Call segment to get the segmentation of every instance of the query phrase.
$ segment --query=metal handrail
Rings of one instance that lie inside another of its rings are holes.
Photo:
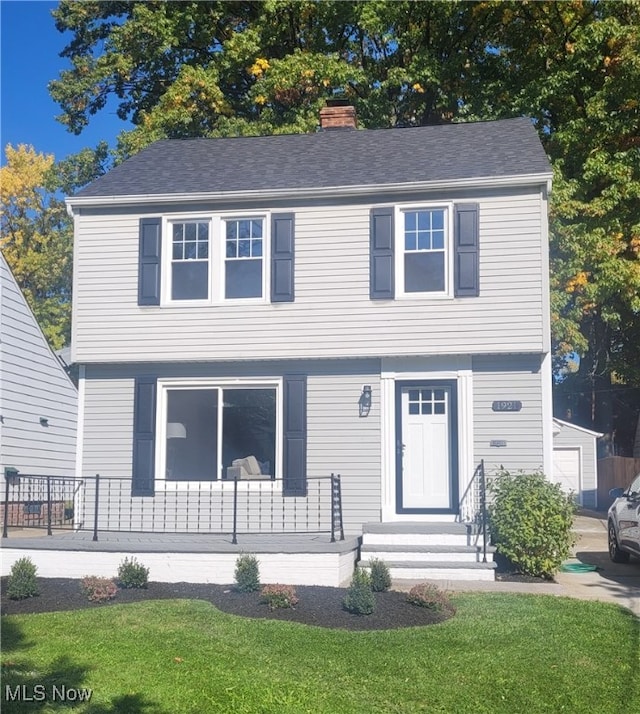
[[[466,524],[475,526],[477,534],[482,534],[482,552],[483,562],[487,563],[488,523],[486,492],[486,477],[484,463],[482,459],[476,468],[472,477],[460,500],[460,520]]]

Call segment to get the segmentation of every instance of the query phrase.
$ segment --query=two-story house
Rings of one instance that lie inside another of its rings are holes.
[[[186,532],[215,532],[220,505],[217,501],[233,481],[240,495],[260,489],[260,504],[247,506],[245,529],[260,531],[268,508],[285,530],[306,510],[318,508],[319,480],[339,472],[345,533],[357,537],[371,524],[427,531],[434,522],[445,532],[465,517],[465,495],[481,459],[488,469],[552,469],[552,431],[547,214],[551,169],[534,128],[528,119],[379,130],[357,130],[353,107],[331,106],[321,112],[321,128],[316,134],[158,141],[67,200],[75,222],[74,299],[72,355],[80,370],[78,477],[99,473],[103,484],[111,480],[113,507],[99,516],[106,529],[127,514],[128,530],[166,529],[167,522]]]

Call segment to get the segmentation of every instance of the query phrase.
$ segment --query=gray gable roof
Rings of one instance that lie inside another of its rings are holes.
[[[133,196],[324,188],[335,187],[396,185],[406,183],[543,174],[549,174],[550,166],[536,132],[529,119],[519,118],[489,122],[465,123],[397,129],[363,130],[332,130],[306,134],[208,139],[199,138],[157,141],[80,191],[77,197]]]

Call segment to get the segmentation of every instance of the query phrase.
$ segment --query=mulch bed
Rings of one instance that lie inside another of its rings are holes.
[[[391,591],[375,594],[376,606],[374,613],[366,616],[355,615],[344,610],[342,604],[347,589],[341,588],[313,586],[296,586],[299,602],[294,609],[279,609],[271,611],[267,605],[260,602],[260,593],[240,593],[230,585],[150,582],[147,589],[120,589],[113,600],[103,603],[91,603],[81,591],[79,580],[63,578],[38,579],[40,590],[39,596],[22,600],[9,600],[5,593],[7,577],[0,579],[2,598],[1,614],[6,615],[36,613],[107,607],[111,605],[162,599],[198,599],[210,602],[221,611],[245,617],[292,621],[314,626],[352,630],[378,630],[431,625],[447,620],[453,613],[439,613],[406,602],[406,593]]]
[[[521,573],[513,563],[499,552],[495,552],[492,557],[496,563],[495,580],[503,582],[516,582],[540,584],[555,582],[553,579],[546,579],[538,576],[534,576]]]

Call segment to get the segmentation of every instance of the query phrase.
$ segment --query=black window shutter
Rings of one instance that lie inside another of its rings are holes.
[[[132,482],[132,496],[154,496],[156,406],[156,377],[143,376],[135,379],[133,439]]]
[[[394,299],[394,209],[390,207],[372,208],[370,215],[370,299]]]
[[[307,431],[306,427],[307,393],[307,379],[305,375],[284,375],[283,379],[284,393],[284,433],[283,464],[283,496],[306,496],[307,491],[306,474],[306,445]]]
[[[161,247],[161,218],[141,218],[139,228],[139,248],[138,305],[160,305]]]
[[[294,302],[294,262],[295,222],[293,213],[272,214],[271,225],[271,302]]]
[[[479,208],[478,204],[459,204],[455,206],[454,237],[455,251],[454,260],[454,280],[456,297],[475,297],[479,295]]]

